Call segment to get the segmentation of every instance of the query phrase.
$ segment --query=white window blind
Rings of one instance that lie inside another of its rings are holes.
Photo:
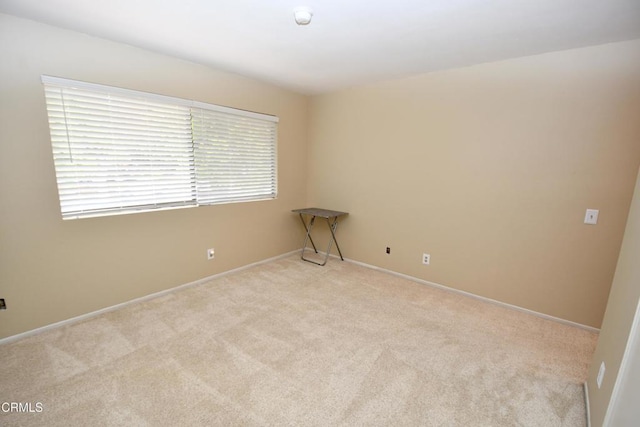
[[[193,125],[198,200],[204,203],[218,203],[222,201],[243,201],[261,197],[275,197],[276,181],[275,159],[276,159],[275,128],[272,123],[210,110],[200,109],[194,112]]]
[[[65,219],[176,207],[275,198],[277,186],[276,175],[276,117],[208,104],[117,88],[43,76],[52,144],[62,215]]]

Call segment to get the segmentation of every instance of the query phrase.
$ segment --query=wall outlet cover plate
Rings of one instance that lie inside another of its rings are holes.
[[[584,222],[585,224],[589,224],[593,225],[597,224],[598,218],[599,210],[593,209],[587,209],[586,212]]]

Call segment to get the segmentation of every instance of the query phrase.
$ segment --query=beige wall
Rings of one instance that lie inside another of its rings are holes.
[[[630,333],[640,296],[640,174],[639,174],[622,246],[597,346],[590,369],[588,383],[591,417],[593,426],[601,426],[605,417],[616,381]],[[599,390],[596,383],[598,371],[603,360],[606,367],[601,388]],[[638,395],[632,396],[618,396],[625,401],[634,401],[637,407]],[[630,386],[634,384],[630,384],[622,392],[630,393]],[[630,350],[635,351],[636,358],[640,353],[637,348]],[[612,426],[632,425],[612,423]],[[636,383],[635,387],[637,391],[640,384]],[[618,415],[624,418],[624,413]],[[637,368],[638,359],[635,363]]]
[[[337,234],[346,257],[589,326],[600,327],[618,255],[640,159],[640,40],[565,51],[400,79],[314,97],[310,109],[308,203],[351,213]],[[583,224],[586,208],[600,209],[600,221],[596,227]],[[421,265],[421,253],[431,253],[431,266]],[[385,246],[391,246],[391,255],[385,255]]]
[[[310,203],[351,212],[337,234],[347,257],[590,326],[599,327],[612,280],[640,158],[640,78],[640,40],[543,55],[424,75],[308,98],[271,85],[123,45],[0,14],[0,297],[6,298],[9,309],[0,313],[0,338],[79,315],[296,249],[300,243],[300,226],[288,210]],[[60,218],[41,79],[41,73],[210,102],[279,116],[279,198],[274,201],[235,204],[63,222]],[[585,208],[600,208],[600,222],[596,227],[582,224]],[[423,251],[432,254],[432,265],[426,268],[419,263]],[[216,247],[216,261],[206,261],[205,248]],[[383,253],[391,245],[391,256]]]
[[[0,14],[0,297],[7,299],[8,310],[0,312],[0,338],[5,337],[199,279],[213,274],[291,251],[300,245],[300,227],[297,218],[288,211],[304,204],[306,189],[307,128],[308,98],[270,85],[131,47]],[[45,74],[180,97],[272,114],[280,117],[278,151],[279,196],[277,200],[68,221],[61,220],[40,74]],[[216,247],[216,260],[206,261],[207,247]]]

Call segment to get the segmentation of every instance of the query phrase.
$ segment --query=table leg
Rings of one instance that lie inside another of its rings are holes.
[[[303,214],[299,214],[299,216],[302,222],[306,232],[305,242],[303,248],[306,248],[307,237],[309,239],[312,245],[315,252],[316,253],[318,253],[317,249],[310,235],[310,229],[313,224],[315,220],[315,216],[312,217],[310,221],[310,227],[308,228],[303,216]]]
[[[311,237],[311,231],[315,222],[315,216],[312,215],[308,227],[301,215],[300,216],[307,232],[301,254],[301,259],[308,262],[321,266],[323,266],[327,263],[332,245],[335,242],[339,254],[342,261],[344,261],[342,254],[335,236],[335,232],[338,224],[338,217],[326,218],[331,233],[331,237],[325,255],[324,261],[320,263],[304,257],[304,254],[307,247],[307,241],[310,240],[316,253],[318,253],[317,249]]]
[[[308,262],[318,265],[322,266],[326,264],[326,258],[324,263],[322,264],[312,260],[304,257],[305,251],[307,248],[307,242],[310,240],[316,253],[318,253],[317,249],[311,237],[311,232],[315,223],[316,216],[311,217],[308,227],[302,218],[301,214],[301,218],[307,232],[301,253],[301,259]]]
[[[329,219],[327,217],[327,222],[328,222],[332,237],[332,238],[336,245],[336,247],[340,256],[341,260],[344,261],[342,254],[335,236],[335,232],[337,228],[338,223],[338,219],[336,216],[333,220],[333,223],[330,223]]]

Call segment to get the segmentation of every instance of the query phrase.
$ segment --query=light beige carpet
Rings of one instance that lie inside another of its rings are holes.
[[[585,426],[585,411],[582,385],[597,338],[596,334],[437,289],[332,258],[326,267],[315,266],[291,256],[83,321],[0,346],[0,401],[42,404],[42,413],[0,413],[1,426],[196,425],[241,425],[350,426],[354,425],[463,426]]]

